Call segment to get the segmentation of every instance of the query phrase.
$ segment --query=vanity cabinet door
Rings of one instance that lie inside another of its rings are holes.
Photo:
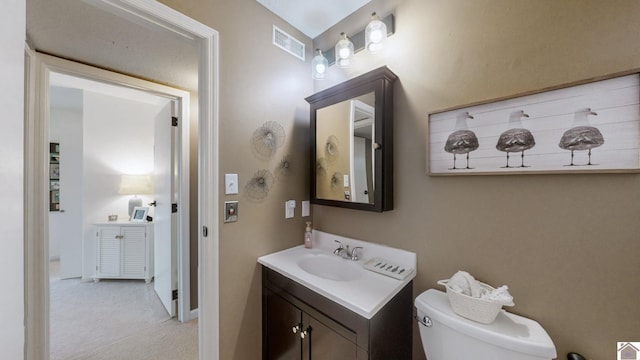
[[[345,337],[341,333],[349,330],[336,328],[330,319],[323,319],[327,324],[305,313],[303,315],[303,323],[310,333],[302,344],[303,350],[303,359],[308,360],[350,360],[359,359],[358,354],[358,350],[356,344]]]
[[[264,329],[265,333],[262,335],[265,337],[264,354],[263,358],[266,360],[298,360],[302,359],[301,339],[299,330],[302,326],[302,314],[300,310],[279,296],[267,290],[265,297],[266,312]],[[293,328],[298,327],[295,334]]]

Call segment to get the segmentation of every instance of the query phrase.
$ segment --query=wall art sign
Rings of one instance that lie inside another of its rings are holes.
[[[566,86],[429,114],[428,127],[428,174],[433,175],[467,175],[539,173],[630,172],[640,172],[640,74],[634,73]]]

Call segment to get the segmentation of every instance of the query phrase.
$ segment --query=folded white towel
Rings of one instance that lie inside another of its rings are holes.
[[[481,297],[488,300],[494,301],[501,304],[505,306],[514,306],[513,298],[511,294],[510,294],[508,290],[508,286],[504,285],[493,290],[494,291],[484,293]]]
[[[480,297],[482,294],[482,288],[477,280],[471,275],[465,271],[459,271],[451,277],[448,282],[448,286],[453,290],[460,293],[473,297]]]

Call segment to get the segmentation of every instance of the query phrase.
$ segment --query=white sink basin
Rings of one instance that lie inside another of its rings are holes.
[[[303,270],[310,274],[329,280],[340,281],[351,281],[359,279],[362,275],[363,270],[359,267],[346,262],[350,260],[345,260],[334,255],[314,254],[316,255],[308,255],[297,261],[297,265]]]
[[[414,278],[415,273],[403,280],[399,280],[364,269],[363,264],[370,258],[383,258],[395,263],[401,264],[416,269],[416,254],[405,250],[389,248],[385,246],[313,230],[313,249],[306,249],[302,245],[259,257],[258,262],[264,266],[288,278],[366,318],[370,319],[397,293]],[[333,254],[336,247],[335,240],[352,247],[362,246],[361,258],[357,261],[342,258]]]

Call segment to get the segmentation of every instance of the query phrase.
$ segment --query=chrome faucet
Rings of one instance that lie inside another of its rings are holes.
[[[359,258],[358,254],[358,250],[362,249],[362,247],[355,247],[351,250],[349,249],[349,245],[346,245],[346,249],[340,241],[337,240],[333,240],[338,244],[338,248],[337,248],[332,252],[336,255],[341,257],[345,259],[350,259],[356,262]]]

